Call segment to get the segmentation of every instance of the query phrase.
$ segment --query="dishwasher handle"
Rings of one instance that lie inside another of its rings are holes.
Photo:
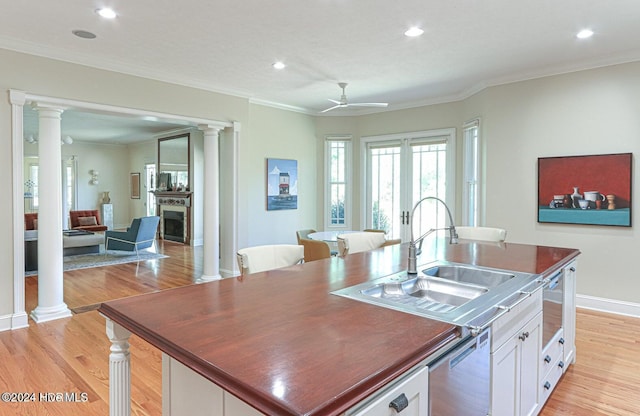
[[[495,307],[501,311],[482,324],[477,326],[473,325],[466,325],[470,330],[472,336],[477,336],[481,332],[487,328],[494,322],[501,317],[507,313],[511,311],[511,309],[523,302],[531,296],[535,291],[527,291],[521,290],[517,292],[520,296],[515,302],[509,305],[496,305]]]

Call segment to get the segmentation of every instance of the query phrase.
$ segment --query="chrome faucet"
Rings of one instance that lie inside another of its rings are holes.
[[[416,244],[422,244],[422,242],[427,236],[436,231],[441,230],[449,230],[450,237],[449,244],[458,244],[458,235],[454,224],[452,215],[448,207],[444,201],[436,197],[425,197],[416,203],[412,210],[410,219],[411,235],[411,240],[409,244],[408,266],[407,273],[410,274],[417,274],[417,251]],[[422,202],[431,199],[443,204],[448,214],[450,225],[450,227],[430,229],[425,233],[416,239],[414,239],[413,228],[413,220],[415,211]]]

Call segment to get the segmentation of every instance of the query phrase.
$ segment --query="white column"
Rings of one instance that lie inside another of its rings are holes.
[[[24,177],[23,173],[24,153],[23,122],[23,107],[26,101],[26,95],[23,91],[10,90],[9,95],[12,111],[12,160],[13,182],[13,260],[13,312],[11,322],[11,329],[28,327],[28,318],[25,308],[24,243]]]
[[[219,270],[220,256],[220,250],[219,246],[220,242],[220,221],[219,216],[220,212],[219,191],[219,136],[220,128],[215,127],[208,125],[200,125],[198,128],[204,132],[204,211],[203,220],[204,226],[203,251],[204,255],[203,270],[203,275],[197,279],[197,283],[221,279]]]
[[[61,168],[61,115],[64,109],[48,107],[35,107],[39,115],[39,163],[38,186],[39,196],[38,219],[38,306],[30,313],[35,322],[43,322],[71,316],[71,312],[63,300],[63,250],[62,233]]]
[[[109,363],[109,400],[110,416],[130,416],[131,412],[131,376],[129,344],[129,338],[132,333],[107,318],[106,321],[106,332],[108,337],[112,344],[110,348]]]

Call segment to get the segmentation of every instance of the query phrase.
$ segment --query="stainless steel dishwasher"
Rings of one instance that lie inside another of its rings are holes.
[[[470,338],[434,363],[429,365],[429,416],[485,416],[489,414],[490,398],[490,329],[487,329],[475,337]]]

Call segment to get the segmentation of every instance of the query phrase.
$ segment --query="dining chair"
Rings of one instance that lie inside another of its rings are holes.
[[[501,242],[505,241],[507,232],[506,229],[490,227],[479,227],[457,226],[456,229],[459,238],[464,239],[484,241]]]
[[[304,230],[300,230],[296,231],[296,233],[298,244],[301,244],[301,239],[308,239],[308,235],[311,233],[313,233],[317,231],[314,229],[302,229]]]
[[[375,249],[381,247],[386,241],[384,233],[363,231],[361,232],[338,235],[337,239],[338,247],[338,252],[340,256]]]
[[[397,239],[389,239],[385,240],[385,243],[381,246],[383,247],[397,244],[401,244],[401,239],[399,238]],[[367,232],[373,232],[386,234],[384,230],[378,229],[365,229],[362,231]]]
[[[278,245],[266,245],[244,248],[237,251],[237,260],[242,275],[280,268],[294,265],[301,262],[304,258],[304,247],[301,245],[280,244]]]
[[[332,253],[330,247],[328,243],[324,241],[313,240],[304,238],[300,238],[299,242],[304,248],[304,261],[308,262],[332,257]]]

